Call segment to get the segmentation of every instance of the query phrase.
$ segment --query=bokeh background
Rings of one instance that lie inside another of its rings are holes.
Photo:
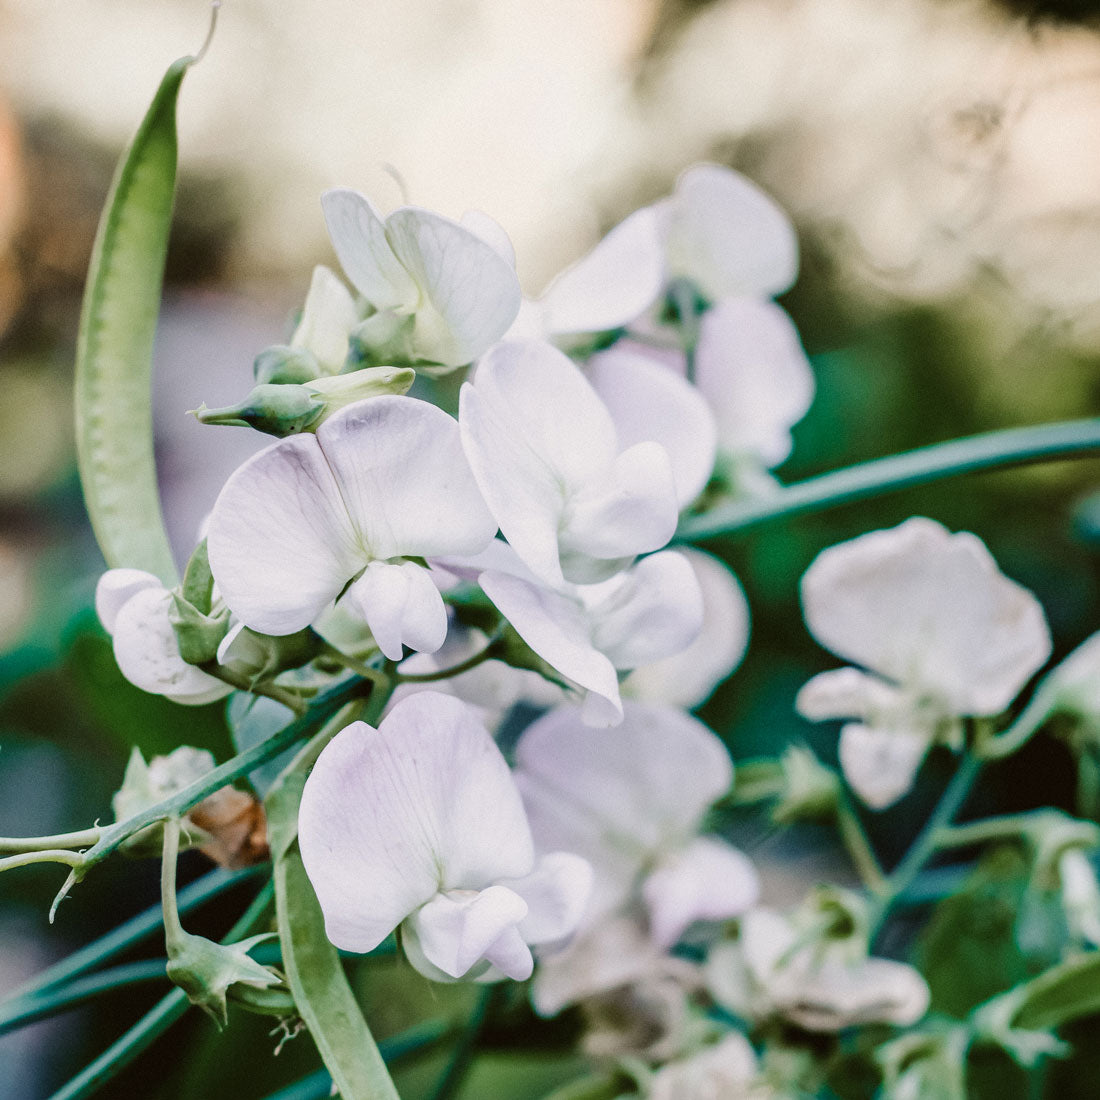
[[[157,349],[157,446],[168,524],[182,558],[227,473],[267,439],[243,429],[200,427],[185,410],[234,400],[247,391],[254,353],[282,338],[316,261],[332,262],[317,197],[326,186],[355,186],[387,208],[408,200],[456,216],[472,206],[490,212],[511,232],[525,289],[532,294],[629,210],[668,191],[681,168],[703,158],[729,163],[759,181],[793,214],[804,246],[802,277],[785,300],[814,363],[820,391],[781,476],[784,480],[975,431],[1100,413],[1100,13],[1090,0],[412,0],[226,0],[211,52],[186,80],[180,107],[181,185]],[[183,709],[123,682],[90,605],[101,562],[85,517],[75,472],[70,411],[73,351],[82,280],[109,176],[168,62],[200,44],[209,18],[203,0],[0,0],[0,834],[44,834],[105,819],[132,743],[151,756],[185,742],[229,754],[221,708]],[[1060,656],[1100,625],[1100,461],[1077,461],[959,480],[805,518],[712,546],[738,571],[753,606],[753,637],[745,663],[702,710],[738,759],[778,753],[789,740],[808,741],[831,760],[836,730],[805,725],[792,713],[794,691],[832,660],[808,639],[799,612],[796,581],[819,548],[917,513],[981,534],[1008,573],[1033,589],[1046,607]],[[97,870],[45,924],[61,869],[33,868],[0,879],[0,993],[157,899],[156,864],[115,860]],[[193,1012],[103,1093],[113,1097],[260,1099],[319,1064],[307,1038],[289,1044],[276,1060],[262,1020],[237,1016],[226,1039]],[[1028,973],[1010,932],[1022,879],[1011,867],[985,881],[972,905],[939,911],[917,948],[936,935],[952,952],[931,976],[939,1007],[957,1012]],[[111,1041],[165,989],[146,985],[0,1039],[0,1094],[43,1098]],[[576,1030],[569,1017],[531,1033],[518,1003],[462,1096],[535,1098],[577,1070],[562,1054]],[[809,828],[780,836],[757,820],[732,825],[765,872],[773,901],[791,898],[818,876],[845,873],[827,834]],[[1073,762],[1059,740],[1042,735],[1012,764],[994,769],[973,810],[1073,804]],[[375,963],[366,999],[379,1034],[459,1004],[466,993],[430,987],[405,966]],[[922,818],[950,762],[934,757],[916,794],[868,823],[887,860]],[[1095,1098],[1098,1067],[1088,1041],[1047,1076],[1049,1096]],[[1024,1096],[1022,1082],[994,1059],[975,1073],[976,1095]],[[245,887],[191,919],[196,931],[221,934],[249,896]],[[438,1067],[429,1061],[400,1078],[411,1100]],[[182,878],[208,869],[200,855],[186,856]],[[1100,1037],[1092,1020],[1076,1038]]]

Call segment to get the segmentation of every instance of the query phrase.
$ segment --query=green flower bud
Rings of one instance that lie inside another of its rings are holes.
[[[324,400],[304,385],[285,385],[266,383],[256,386],[245,400],[236,405],[210,409],[204,404],[192,412],[201,423],[252,427],[260,431],[280,437],[298,433],[313,425],[320,418],[324,408]]]
[[[227,995],[234,986],[243,986],[262,991],[285,986],[280,976],[249,957],[248,952],[257,944],[275,937],[275,933],[260,934],[230,945],[223,945],[189,933],[177,927],[166,938],[168,957],[166,970],[170,980],[184,991],[190,1001],[211,1016],[220,1029],[228,1023]],[[281,1010],[288,1002],[281,996],[276,1003]],[[287,1015],[288,1011],[278,1011],[277,1015]],[[293,1011],[293,1003],[291,999],[289,1011]]]
[[[393,364],[410,364],[416,361],[412,345],[415,317],[386,310],[372,314],[353,328],[349,335],[349,364],[365,367]]]
[[[840,787],[836,773],[821,763],[813,752],[805,747],[791,745],[785,751],[780,761],[783,778],[783,788],[779,799],[772,811],[773,820],[780,824],[799,820],[819,818],[831,815],[836,809]]]
[[[404,395],[415,381],[415,371],[406,367],[380,366],[366,368],[346,374],[320,377],[300,384],[258,384],[244,401],[234,406],[210,409],[204,405],[192,412],[202,423],[248,426],[279,437],[315,430],[330,416],[347,405],[372,397],[389,394]]]
[[[299,384],[311,381],[326,373],[312,351],[304,347],[294,347],[282,345],[277,345],[265,349],[256,356],[253,366],[255,381],[259,384]]]
[[[169,619],[174,629],[181,657],[189,664],[202,665],[214,659],[221,641],[225,637],[229,624],[229,610],[223,607],[214,615],[204,614],[177,592],[173,592]]]

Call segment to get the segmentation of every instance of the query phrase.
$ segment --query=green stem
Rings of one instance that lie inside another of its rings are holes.
[[[1036,819],[1033,814],[1013,814],[960,825],[942,827],[936,838],[936,848],[953,848],[974,846],[1011,837],[1019,837],[1027,834]]]
[[[239,690],[245,691],[255,695],[268,697],[284,705],[300,718],[308,713],[307,705],[299,695],[273,683],[256,683],[249,677],[238,674],[213,660],[198,666],[201,670]]]
[[[0,838],[0,852],[13,853],[22,853],[52,849],[83,849],[94,845],[102,834],[104,828],[96,826],[89,829],[47,836],[23,838]]]
[[[180,833],[180,823],[178,818],[170,818],[163,825],[163,847],[160,882],[166,946],[169,959],[173,958],[173,953],[181,947],[185,937],[179,914],[176,890],[176,880]]]
[[[0,1036],[26,1025],[70,1009],[101,995],[139,983],[167,981],[164,959],[152,959],[118,966],[78,979],[59,988],[51,989],[39,994],[6,999],[0,1006]]]
[[[723,535],[739,534],[766,523],[960,475],[1039,462],[1089,456],[1100,452],[1100,419],[1089,419],[991,432],[924,447],[903,454],[877,459],[812,478],[788,486],[765,499],[733,504],[704,515],[685,517],[677,531],[676,542],[697,542]]]
[[[901,861],[887,878],[885,889],[872,909],[871,920],[872,937],[881,926],[897,898],[904,893],[937,849],[942,831],[949,825],[964,803],[985,761],[968,752],[948,785],[934,811]]]
[[[162,907],[157,903],[92,943],[67,956],[9,995],[0,1005],[0,1016],[18,1000],[29,998],[98,966],[119,955],[162,926]],[[193,910],[210,899],[266,870],[262,867],[253,867],[238,871],[215,870],[180,891],[178,899],[179,912],[183,914]],[[160,964],[163,973],[163,960]]]
[[[377,686],[383,685],[387,679],[385,672],[374,668],[326,642],[322,648],[322,654],[348,670],[353,672]]]
[[[883,895],[887,888],[887,880],[860,819],[849,797],[845,793],[841,793],[838,799],[836,814],[841,838],[850,857],[865,886],[874,894]]]
[[[397,683],[426,683],[444,680],[459,675],[476,667],[486,661],[499,655],[500,650],[495,640],[482,650],[465,660],[449,668],[430,673],[416,674],[407,674],[397,673],[396,678]]]
[[[153,823],[183,814],[203,799],[314,732],[351,700],[372,686],[361,679],[335,687],[316,700],[306,713],[263,742],[236,756],[171,796],[123,821],[104,828],[98,842],[78,858],[79,865],[66,859],[74,869],[54,903],[54,909],[73,883],[78,882],[88,870],[116,850],[127,838]]]
[[[137,1057],[176,1021],[184,1015],[190,1003],[181,989],[173,989],[121,1037],[73,1079],[51,1096],[48,1100],[83,1100],[109,1081]],[[273,894],[273,884],[269,881],[253,901],[222,942],[231,944],[249,933],[262,918],[270,904]]]
[[[61,863],[75,869],[82,869],[85,865],[86,854],[63,849],[50,849],[48,850],[34,851],[0,858],[0,872],[39,863]]]
[[[450,1100],[457,1095],[475,1058],[477,1045],[484,1027],[489,1009],[497,991],[497,986],[489,985],[481,988],[474,1008],[463,1029],[448,1065],[430,1094],[430,1100]]]
[[[977,751],[986,760],[999,760],[1021,749],[1049,718],[1057,703],[1058,685],[1049,677],[1038,686],[1028,703],[1012,724],[1000,733],[987,738],[977,746]]]

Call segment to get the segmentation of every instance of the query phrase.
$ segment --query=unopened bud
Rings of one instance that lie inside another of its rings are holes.
[[[265,433],[281,437],[298,433],[313,425],[320,417],[324,409],[324,401],[304,385],[282,385],[265,383],[256,386],[245,400],[236,405],[210,409],[204,404],[192,412],[201,423],[237,426],[248,426]]]
[[[255,381],[259,384],[297,384],[309,382],[323,375],[325,372],[312,351],[304,347],[294,347],[283,345],[276,345],[265,349],[256,356],[253,366]]]
[[[836,773],[821,763],[809,748],[791,745],[785,751],[780,761],[783,775],[783,787],[781,795],[772,811],[772,817],[778,824],[824,817],[833,813],[837,805],[840,787]]]
[[[373,314],[353,328],[349,335],[349,361],[368,367],[390,364],[412,364],[415,360],[412,343],[415,319],[412,315],[396,313],[390,309]]]
[[[204,614],[177,592],[173,592],[169,618],[175,633],[181,657],[189,664],[202,665],[214,658],[229,626],[229,610],[223,608],[213,615]]]
[[[230,945],[222,945],[200,936],[193,935],[177,928],[166,937],[168,960],[166,969],[169,979],[184,991],[190,1001],[211,1016],[220,1028],[224,1028],[228,1018],[226,998],[230,988],[239,985],[262,989],[283,986],[282,978],[248,956],[248,951],[257,944],[275,937],[273,933],[260,934]]]

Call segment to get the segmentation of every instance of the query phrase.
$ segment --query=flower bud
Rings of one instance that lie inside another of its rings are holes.
[[[236,405],[210,409],[204,404],[192,412],[201,423],[253,427],[257,430],[280,437],[298,433],[313,425],[320,417],[324,409],[324,401],[304,385],[282,385],[266,383],[256,386],[245,400]]]
[[[372,314],[353,328],[349,335],[349,363],[356,363],[364,367],[398,363],[407,364],[417,361],[413,346],[415,319],[414,315],[402,315],[389,309]]]
[[[772,811],[772,817],[775,822],[784,824],[800,820],[819,818],[832,814],[836,809],[839,791],[839,781],[836,773],[821,763],[813,752],[805,747],[790,745],[779,760],[782,770],[783,788],[779,799]]]
[[[211,1016],[220,1029],[226,1025],[228,1017],[226,1000],[229,989],[238,984],[263,990],[283,985],[282,979],[272,971],[249,957],[248,951],[258,943],[273,938],[275,933],[264,933],[230,945],[223,945],[176,928],[167,938],[168,961],[166,969],[169,979],[184,991],[190,1001]]]
[[[255,381],[259,384],[299,384],[311,381],[321,376],[325,373],[313,352],[306,348],[277,345],[265,349],[256,356],[253,366]]]
[[[188,664],[203,665],[214,658],[229,626],[229,610],[222,607],[215,615],[204,614],[177,592],[173,592],[171,606],[168,616],[176,635],[180,655]]]
[[[320,377],[300,384],[261,384],[256,386],[245,400],[237,405],[211,409],[203,405],[192,413],[201,423],[249,426],[266,433],[281,437],[315,430],[329,417],[345,406],[372,397],[390,394],[405,395],[415,379],[415,371],[406,367],[379,366],[361,369],[347,374]]]

